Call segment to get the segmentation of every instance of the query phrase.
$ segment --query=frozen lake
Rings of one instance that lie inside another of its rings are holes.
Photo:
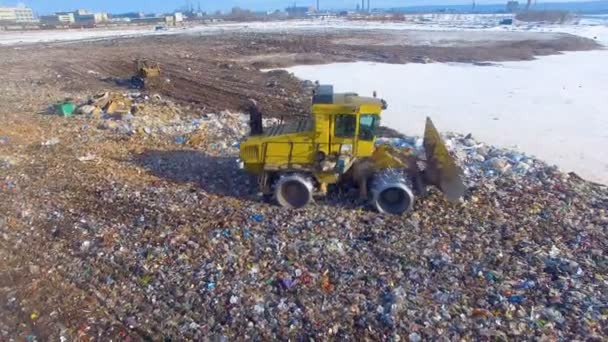
[[[476,66],[468,64],[415,64],[397,65],[362,62],[313,66],[299,66],[287,69],[298,77],[335,85],[335,91],[353,91],[369,96],[375,90],[388,101],[389,107],[383,118],[384,125],[411,135],[422,135],[426,116],[432,117],[439,130],[473,134],[479,140],[494,145],[513,148],[538,157],[567,171],[573,171],[587,179],[608,184],[608,88],[608,51],[601,50],[542,57],[533,61],[501,63],[493,66]]]

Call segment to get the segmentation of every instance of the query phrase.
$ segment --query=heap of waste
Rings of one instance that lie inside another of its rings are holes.
[[[436,192],[417,202],[414,212],[404,217],[384,216],[337,193],[302,210],[287,210],[263,201],[255,195],[255,181],[237,168],[238,142],[248,131],[245,117],[229,112],[188,117],[176,114],[180,109],[157,101],[134,113],[126,113],[119,119],[109,117],[108,108],[92,104],[103,122],[117,122],[117,127],[108,127],[133,139],[137,135],[167,137],[172,146],[131,155],[131,159],[114,163],[112,172],[137,170],[136,177],[116,176],[109,183],[107,170],[99,180],[92,174],[71,173],[72,181],[56,199],[36,201],[36,212],[23,212],[20,219],[49,229],[31,230],[3,229],[3,240],[40,258],[40,273],[52,272],[95,298],[86,302],[108,314],[106,319],[83,311],[88,323],[77,335],[102,338],[113,335],[172,340],[216,338],[221,339],[369,339],[417,341],[443,339],[540,339],[561,340],[605,338],[608,325],[608,239],[608,190],[521,153],[485,145],[468,136],[446,134],[446,144],[462,165],[469,190],[461,203],[449,204]],[[421,138],[380,138],[378,143],[420,150]],[[42,187],[29,187],[17,175],[11,179],[20,190],[45,197]],[[35,308],[37,322],[52,321],[55,307]],[[12,300],[6,310],[24,308],[28,303]],[[165,111],[163,118],[145,110],[152,105]],[[33,241],[51,241],[42,252]],[[135,103],[122,102],[118,107],[126,110]]]

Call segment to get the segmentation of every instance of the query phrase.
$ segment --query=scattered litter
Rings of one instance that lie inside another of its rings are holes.
[[[262,222],[264,219],[264,215],[260,214],[254,214],[252,215],[251,216],[252,220],[254,220],[256,222]]]
[[[74,112],[76,108],[76,105],[71,101],[62,101],[64,102],[59,102],[55,105],[55,109],[56,113],[65,117],[71,117]]]
[[[96,159],[97,157],[95,155],[91,154],[88,154],[84,156],[78,158],[79,161],[83,162],[92,161]]]
[[[78,113],[86,115],[94,114],[96,111],[99,112],[99,108],[95,106],[91,105],[83,105],[78,108]]]
[[[119,93],[106,92],[101,94],[96,95],[91,101],[94,106],[101,109],[104,113],[111,114],[125,114],[130,112],[132,101],[129,97]]]
[[[557,340],[588,336],[606,323],[608,295],[605,255],[608,197],[607,190],[560,171],[522,152],[488,146],[471,136],[445,134],[446,145],[461,165],[469,189],[460,203],[448,204],[433,190],[409,216],[393,217],[376,214],[337,190],[315,205],[294,212],[257,200],[254,182],[237,166],[239,143],[248,132],[248,119],[237,112],[202,113],[191,111],[169,101],[151,101],[136,93],[127,93],[132,105],[143,104],[138,112],[74,118],[78,139],[91,138],[98,149],[79,145],[77,151],[93,151],[79,158],[67,153],[63,163],[45,170],[51,175],[73,175],[71,168],[101,166],[100,170],[73,177],[82,184],[59,184],[67,192],[48,201],[48,188],[40,187],[38,179],[11,175],[0,180],[0,192],[18,203],[28,190],[36,209],[20,210],[14,220],[0,218],[0,226],[12,227],[20,222],[46,222],[45,229],[3,229],[12,241],[51,241],[42,252],[23,243],[17,247],[39,257],[36,266],[26,264],[22,270],[33,279],[51,270],[99,299],[95,305],[133,329],[155,336],[172,336],[186,340],[200,340],[220,334],[231,340],[247,335],[252,339],[309,334],[317,339],[379,338],[415,341],[446,339],[516,340],[528,336],[554,336]],[[419,154],[424,146],[420,137],[379,138],[377,142]],[[109,136],[128,146],[113,158],[107,157]],[[117,322],[91,321],[82,330],[109,331]],[[83,122],[108,131],[83,130]],[[45,147],[60,143],[56,137],[42,143]],[[277,124],[277,119],[266,119],[263,126]],[[61,135],[62,143],[72,147],[66,135]],[[83,162],[100,161],[93,164],[73,163],[75,158]],[[46,311],[36,323],[47,320]]]
[[[509,297],[509,302],[513,304],[522,304],[525,300],[524,296],[514,295]]]
[[[57,138],[52,138],[46,141],[41,144],[43,146],[51,146],[56,145],[61,141]]]

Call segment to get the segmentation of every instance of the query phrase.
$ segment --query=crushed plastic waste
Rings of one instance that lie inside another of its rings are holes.
[[[250,218],[256,222],[262,222],[264,219],[264,215],[260,214],[252,214]]]

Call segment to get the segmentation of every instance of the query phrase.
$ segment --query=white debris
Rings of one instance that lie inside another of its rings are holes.
[[[52,138],[46,141],[41,144],[43,146],[52,146],[56,145],[61,141],[57,138]]]
[[[83,162],[94,161],[97,157],[94,155],[89,153],[89,154],[86,155],[78,158],[79,161]]]

